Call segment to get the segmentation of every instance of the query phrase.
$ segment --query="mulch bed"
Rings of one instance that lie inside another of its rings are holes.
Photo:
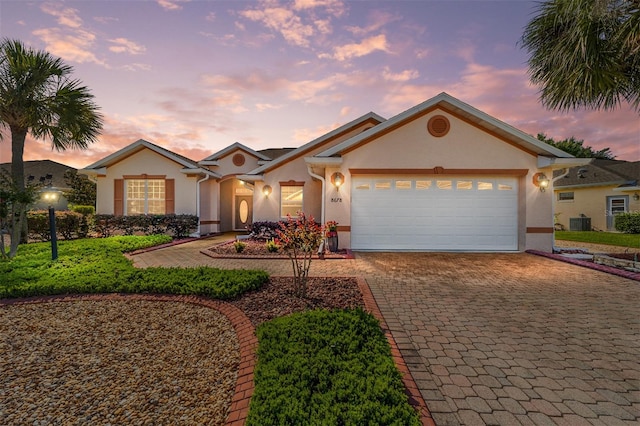
[[[362,295],[359,289],[357,279],[352,277],[309,277],[306,298],[301,298],[294,295],[294,283],[292,277],[271,277],[268,283],[259,289],[244,294],[237,299],[228,302],[243,311],[250,320],[254,326],[281,316],[313,309],[343,309],[364,308],[364,303]]]
[[[288,256],[281,250],[274,252],[269,252],[266,247],[266,241],[247,239],[241,241],[246,245],[242,252],[238,253],[234,246],[234,240],[227,241],[212,247],[205,251],[207,255],[214,258],[229,258],[252,259],[288,259]],[[324,259],[354,259],[353,253],[349,250],[340,250],[334,253],[326,251],[323,256]],[[314,253],[313,258],[318,259],[318,255]]]

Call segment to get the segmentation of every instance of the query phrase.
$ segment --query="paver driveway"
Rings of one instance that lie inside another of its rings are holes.
[[[313,275],[360,275],[366,279],[437,425],[474,424],[543,424],[598,425],[637,424],[640,420],[640,283],[576,266],[527,254],[407,253],[358,253],[355,260],[315,261],[311,266]],[[287,261],[233,261],[208,258],[185,245],[135,256],[136,265],[171,264],[202,264],[221,267],[264,268],[274,274],[285,274],[290,266]]]

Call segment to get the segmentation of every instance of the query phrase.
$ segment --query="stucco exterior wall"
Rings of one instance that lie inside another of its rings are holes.
[[[270,171],[264,172],[264,180],[256,183],[254,195],[254,221],[276,221],[281,219],[280,183],[289,181],[300,182],[305,182],[303,196],[303,210],[305,214],[313,216],[319,223],[322,219],[322,185],[320,181],[310,176],[304,157],[312,156],[360,133],[372,125],[368,123],[363,123],[352,130],[330,139],[303,153],[298,157]],[[272,187],[272,193],[267,197],[263,195],[263,188],[266,184]]]
[[[570,219],[580,217],[581,213],[587,217],[591,218],[591,225],[592,229],[603,231],[615,231],[615,229],[607,229],[607,196],[623,197],[627,196],[629,204],[628,211],[640,211],[640,201],[633,200],[633,192],[624,192],[612,190],[619,185],[611,185],[609,186],[598,186],[578,188],[557,188],[554,192],[555,201],[554,210],[556,222],[561,224],[566,230],[570,230]],[[570,201],[559,201],[558,198],[561,192],[574,192],[574,200]]]
[[[218,160],[218,166],[213,166],[209,168],[223,176],[247,173],[248,172],[258,167],[258,158],[251,155],[241,149],[236,149]],[[234,164],[233,159],[236,154],[241,154],[244,158],[244,164],[238,165]]]
[[[333,172],[340,171],[345,177],[346,181],[338,192],[328,183],[326,190],[326,220],[337,220],[342,228],[350,228],[351,175],[349,170],[358,169],[432,169],[436,167],[443,167],[446,174],[446,169],[459,169],[473,176],[474,170],[491,169],[527,169],[527,174],[519,178],[519,212],[518,225],[520,250],[531,249],[550,251],[553,243],[552,190],[543,193],[532,183],[533,175],[538,172],[536,156],[495,137],[456,117],[438,109],[390,132],[343,155],[343,162],[340,167],[325,170],[327,182]],[[427,130],[427,123],[430,117],[438,114],[444,115],[449,119],[451,126],[449,133],[443,137],[432,137]],[[340,246],[348,246],[350,239],[349,231],[340,231]],[[340,198],[340,202],[331,202],[334,197]]]
[[[196,201],[196,187],[197,177],[190,177],[180,172],[183,166],[148,149],[144,149],[107,168],[106,176],[98,176],[97,185],[97,201],[96,212],[103,214],[114,214],[114,179],[121,179],[125,176],[148,174],[147,175],[165,176],[166,179],[175,179],[175,214],[197,214]]]

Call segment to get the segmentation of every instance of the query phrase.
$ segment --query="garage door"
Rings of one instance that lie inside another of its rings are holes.
[[[382,177],[378,176],[362,177],[352,178],[351,223],[351,245],[353,250],[464,250],[475,251],[518,250],[517,230],[518,206],[517,178],[501,177]]]

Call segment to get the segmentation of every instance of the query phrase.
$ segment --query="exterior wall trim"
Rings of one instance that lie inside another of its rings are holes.
[[[553,227],[527,227],[526,229],[526,233],[539,234],[552,234],[554,231]]]
[[[428,169],[381,169],[355,168],[349,169],[350,175],[490,175],[513,176],[526,176],[530,170],[526,169],[446,169],[442,167],[436,167]]]

